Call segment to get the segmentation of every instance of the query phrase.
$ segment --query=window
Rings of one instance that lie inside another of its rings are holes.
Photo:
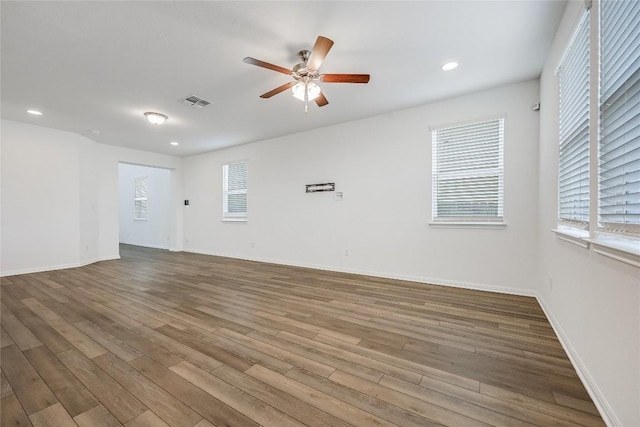
[[[223,219],[246,219],[247,215],[247,161],[223,165]]]
[[[589,129],[589,84],[589,64],[590,58],[589,35],[589,14],[587,11],[582,18],[570,44],[566,51],[558,71],[559,81],[559,148],[558,215],[559,223],[583,229],[588,229],[590,207],[589,203],[589,146],[590,142]]]
[[[601,1],[600,6],[600,98],[599,102],[600,124],[599,154],[598,163],[598,208],[599,230],[607,232],[631,236],[640,237],[640,42],[640,1]]]
[[[482,222],[503,222],[503,166],[504,118],[472,123],[432,130],[433,172],[433,222],[467,223]]]
[[[633,1],[600,0],[597,15],[587,12],[568,47],[559,70],[560,90],[560,107],[559,222],[588,225],[588,230],[560,227],[554,231],[559,238],[587,248],[593,244],[595,252],[640,267],[640,2]],[[577,158],[584,150],[569,148],[573,137],[583,136],[585,125],[588,133],[590,157],[588,179],[582,177],[584,168]],[[589,122],[580,119],[584,112],[582,105],[572,103],[587,97],[582,87],[586,88],[585,81],[594,89],[589,96]],[[584,62],[585,51],[589,51],[589,72],[584,75],[584,66],[574,67]],[[590,201],[585,205],[581,189],[589,185]],[[582,44],[591,34],[592,40],[586,45]],[[575,174],[571,174],[571,163],[575,164]],[[575,186],[566,183],[571,177]],[[564,75],[574,68],[570,76]],[[564,99],[573,102],[566,105]],[[570,171],[563,173],[563,168]]]
[[[139,177],[134,179],[134,220],[148,220],[148,201],[147,197],[148,189],[148,177]]]

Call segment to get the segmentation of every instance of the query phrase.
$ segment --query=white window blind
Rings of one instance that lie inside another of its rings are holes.
[[[601,25],[600,42],[600,117],[598,214],[599,212],[599,228],[604,231],[635,236],[640,236],[640,1],[612,1],[600,1],[600,21]]]
[[[148,177],[139,177],[134,179],[134,220],[148,220]]]
[[[472,123],[432,130],[433,172],[433,222],[503,222],[503,166],[504,118]]]
[[[247,214],[247,161],[223,165],[223,218],[246,218]]]
[[[558,190],[559,222],[568,225],[584,229],[588,228],[590,207],[589,202],[589,93],[590,78],[589,65],[590,60],[589,19],[589,13],[586,12],[580,22],[571,42],[568,47],[558,72],[559,76],[559,165]]]

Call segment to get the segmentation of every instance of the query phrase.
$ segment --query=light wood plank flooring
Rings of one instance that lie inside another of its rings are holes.
[[[602,426],[602,421],[537,302],[530,298],[176,252],[121,246],[121,260],[96,263],[80,268],[1,278],[1,356],[2,426],[228,426],[530,426]]]

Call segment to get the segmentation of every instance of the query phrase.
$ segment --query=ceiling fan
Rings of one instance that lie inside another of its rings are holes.
[[[249,57],[244,57],[243,62],[265,68],[291,76],[294,80],[261,95],[260,98],[269,98],[290,88],[292,89],[293,96],[305,102],[305,114],[307,110],[308,101],[314,100],[319,107],[327,105],[327,100],[316,82],[333,83],[369,83],[370,74],[319,74],[319,68],[334,43],[331,39],[319,35],[312,51],[304,50],[299,52],[301,61],[290,70],[285,68]]]

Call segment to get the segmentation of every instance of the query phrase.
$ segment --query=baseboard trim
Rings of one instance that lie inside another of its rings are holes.
[[[231,254],[194,249],[184,249],[184,252],[188,252],[200,254],[260,262],[321,270],[376,277],[397,280],[452,287],[493,292],[523,296],[536,297],[536,293],[530,290],[469,282],[447,280],[422,276],[408,275],[350,268],[309,263],[304,263],[292,261],[285,261],[267,258],[242,256]]]
[[[121,241],[120,244],[143,247],[148,248],[166,250],[173,250],[168,246],[157,245],[145,244],[129,242],[125,242]]]
[[[596,406],[605,423],[609,427],[623,427],[621,423],[591,374],[572,344],[570,340],[564,331],[541,295],[537,293],[536,297],[540,306],[544,312],[561,344],[589,395]]]
[[[76,263],[64,264],[42,267],[36,267],[14,270],[4,271],[0,271],[0,277],[5,277],[26,274],[38,273],[43,272],[82,267],[96,262],[120,259],[120,255],[110,255],[112,256],[107,256],[84,261]]]
[[[217,256],[283,265],[354,274],[421,283],[508,294],[533,297],[537,300],[577,373],[584,386],[608,427],[621,427],[622,425],[591,374],[566,335],[541,295],[536,291],[468,282],[454,281],[418,276],[396,274],[339,267],[270,259],[255,257],[250,257],[192,249],[185,249],[184,252],[190,252],[199,254]]]

